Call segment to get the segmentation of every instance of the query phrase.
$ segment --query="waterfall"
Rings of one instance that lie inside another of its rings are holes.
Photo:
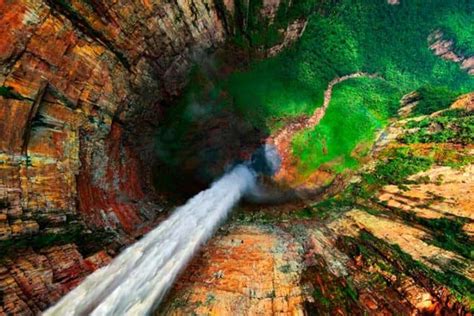
[[[60,300],[57,304],[46,311],[44,315],[58,316],[73,315],[144,315],[149,313],[159,304],[177,276],[198,249],[214,232],[218,226],[226,217],[232,208],[245,193],[253,189],[255,185],[255,171],[244,165],[238,165],[234,169],[212,184],[210,188],[201,192],[192,198],[184,205],[176,209],[171,216],[137,242],[126,249],[107,266],[96,271],[88,277],[77,287]]]

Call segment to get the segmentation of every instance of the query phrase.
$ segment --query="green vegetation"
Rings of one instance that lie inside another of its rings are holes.
[[[339,196],[337,197],[329,198],[325,200],[292,213],[296,218],[303,219],[316,219],[321,220],[328,219],[331,215],[335,215],[341,212],[346,211],[353,207],[354,207],[354,201],[347,197]]]
[[[212,294],[208,294],[206,298],[205,304],[209,306],[210,305],[214,304],[216,300],[215,296]]]
[[[318,302],[323,305],[324,308],[329,309],[331,306],[331,301],[327,298],[325,297],[323,293],[319,288],[315,288],[312,294],[314,300]]]
[[[316,12],[324,12],[312,16],[302,39],[291,49],[275,58],[253,64],[249,70],[233,74],[229,79],[227,88],[234,99],[236,108],[259,128],[272,128],[272,123],[283,117],[311,114],[315,107],[322,104],[323,92],[329,81],[336,77],[358,71],[380,74],[386,83],[371,84],[371,80],[363,79],[358,85],[353,82],[342,83],[337,88],[327,114],[329,118],[313,131],[307,131],[295,139],[294,149],[301,161],[300,172],[307,173],[328,162],[335,162],[334,170],[339,172],[358,163],[351,154],[358,144],[371,141],[377,128],[383,127],[388,115],[393,114],[393,107],[403,94],[419,89],[427,94],[425,105],[429,102],[444,105],[449,99],[447,93],[438,100],[427,92],[444,92],[448,89],[452,92],[449,96],[469,91],[474,87],[474,81],[456,65],[434,56],[427,47],[426,38],[436,28],[449,28],[448,22],[457,19],[474,22],[473,17],[467,13],[469,4],[452,1],[415,1],[397,6],[390,6],[383,2],[360,0],[358,1],[341,1],[336,5],[321,4],[315,8]],[[465,34],[469,33],[467,28],[456,24],[456,31]]]
[[[343,314],[360,314],[359,295],[357,289],[351,276],[336,276],[329,271],[322,256],[318,254],[314,254],[314,263],[309,265],[302,273],[302,284],[311,284],[311,293],[314,300],[305,302],[305,314],[310,315],[330,315],[335,309],[339,310]]]
[[[434,112],[448,108],[455,100],[459,94],[453,91],[447,87],[425,87],[427,86],[421,88],[417,91],[419,95],[419,102],[415,107],[412,112],[413,115],[425,115],[430,114]]]
[[[429,219],[417,216],[416,212],[403,210],[392,207],[388,207],[392,213],[399,217],[404,221],[408,223],[415,223],[427,228],[431,235],[425,241],[436,246],[459,254],[467,259],[474,259],[474,244],[467,233],[463,230],[463,226],[470,221],[470,219],[456,216],[444,217],[433,219]]]
[[[474,310],[474,282],[455,272],[449,271],[440,272],[430,268],[418,261],[413,259],[410,255],[406,253],[397,245],[390,245],[374,236],[368,232],[362,231],[360,234],[361,241],[365,241],[365,246],[369,248],[374,248],[383,253],[390,253],[387,257],[398,270],[411,276],[418,279],[428,277],[441,284],[446,284],[457,298],[459,301],[463,301],[472,310]]]
[[[363,175],[367,184],[380,186],[390,184],[397,185],[401,185],[410,181],[406,180],[409,176],[428,169],[430,168],[433,162],[431,158],[420,156],[415,156],[409,147],[402,147],[392,151],[387,161],[382,162],[377,165],[375,172]]]
[[[462,110],[448,110],[434,117],[426,118],[420,121],[412,121],[408,122],[406,127],[412,129],[416,129],[415,131],[406,133],[400,137],[400,141],[407,144],[422,143],[447,143],[470,144],[474,144],[474,113]]]
[[[262,1],[252,1],[249,8],[239,1],[236,22],[239,26],[234,44],[250,54],[241,54],[248,58],[256,48],[269,47],[281,39],[277,31],[303,15],[310,17],[303,37],[290,48],[273,58],[244,63],[227,76],[229,64],[225,75],[209,79],[212,83],[204,97],[194,88],[202,85],[202,76],[194,76],[184,100],[189,98],[212,109],[221,107],[235,111],[238,116],[249,122],[264,135],[273,132],[293,118],[312,114],[317,107],[322,105],[324,91],[331,79],[359,71],[379,74],[380,79],[357,79],[346,81],[335,86],[332,100],[325,117],[316,129],[303,132],[294,139],[293,148],[299,161],[298,170],[303,174],[309,174],[322,166],[338,173],[358,165],[359,157],[364,156],[377,131],[385,126],[389,118],[395,115],[399,100],[405,94],[418,90],[423,98],[416,110],[420,113],[428,113],[446,107],[454,96],[474,90],[474,78],[470,76],[456,64],[437,57],[428,49],[427,38],[437,28],[459,41],[459,47],[474,47],[469,25],[473,25],[472,4],[465,1],[415,0],[392,6],[383,1],[362,0],[321,1],[303,0],[289,8],[286,0],[278,11],[273,25],[268,27],[268,21],[259,15]],[[178,146],[186,146],[186,134],[177,133],[170,142]],[[182,116],[187,115],[183,108]]]
[[[472,23],[472,13],[474,9],[474,3],[469,1],[467,2],[466,8],[466,12],[470,12],[470,15],[446,14],[444,17],[442,24],[442,29],[446,39],[450,39],[454,41],[455,45],[455,52],[464,56],[470,56],[474,55],[474,33],[465,27],[467,25],[464,23]]]
[[[335,86],[331,103],[319,125],[315,129],[301,133],[295,137],[293,149],[296,156],[301,159],[300,170],[302,174],[308,173],[326,163],[337,162],[330,166],[332,170],[337,172],[357,165],[357,156],[362,156],[367,152],[368,146],[360,148],[359,153],[354,154],[354,148],[374,139],[375,131],[383,127],[388,117],[393,114],[399,102],[394,102],[398,97],[392,98],[393,94],[398,96],[398,91],[380,79],[363,79],[353,79]]]
[[[281,1],[272,23],[270,23],[269,19],[261,15],[263,0],[246,1],[242,0],[236,0],[236,14],[233,22],[236,24],[236,35],[232,40],[234,44],[246,49],[265,49],[281,42],[282,38],[281,29],[285,29],[290,23],[300,18],[309,16],[316,8],[314,1],[300,1],[296,2],[289,0],[283,0]],[[218,0],[217,5],[222,11],[225,11],[222,0]]]
[[[283,265],[279,267],[280,272],[287,274],[288,273],[292,272],[292,270],[291,265],[287,264]]]
[[[448,218],[430,219],[418,218],[418,222],[430,229],[430,230],[434,235],[434,239],[430,241],[432,243],[437,246],[460,254],[466,258],[473,260],[474,258],[474,244],[470,239],[470,238],[463,229],[463,226],[470,220],[466,218],[455,217],[453,218]]]
[[[346,285],[343,289],[343,291],[347,297],[351,298],[354,302],[357,302],[359,297],[358,294],[357,290],[350,280],[349,279]]]
[[[313,219],[324,220],[343,212],[356,208],[364,210],[372,214],[378,214],[382,212],[375,207],[367,206],[367,202],[373,199],[374,194],[383,186],[389,184],[402,186],[410,182],[406,179],[414,174],[429,169],[434,162],[434,158],[416,154],[408,147],[402,147],[393,149],[386,154],[388,158],[378,163],[373,172],[362,174],[361,181],[350,185],[341,193],[334,197],[329,198],[315,204],[306,207],[293,213],[292,216],[301,219]]]

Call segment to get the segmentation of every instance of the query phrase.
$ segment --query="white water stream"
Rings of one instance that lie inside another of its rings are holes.
[[[125,250],[107,266],[96,271],[88,277],[77,287],[60,300],[57,304],[46,311],[43,315],[52,316],[81,315],[96,315],[100,316],[111,315],[145,315],[151,312],[159,304],[177,276],[201,245],[210,238],[218,226],[226,217],[231,209],[240,199],[243,195],[253,189],[255,185],[255,172],[244,165],[239,165],[216,182],[208,189],[201,192],[192,198],[183,206],[177,208],[169,218],[134,244]]]

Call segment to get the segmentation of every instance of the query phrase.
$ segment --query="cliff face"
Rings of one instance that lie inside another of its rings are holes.
[[[207,0],[163,1],[138,1],[120,0],[112,3],[100,0],[44,1],[16,0],[0,2],[0,93],[0,239],[3,251],[10,250],[14,253],[2,256],[0,284],[0,314],[11,312],[34,313],[51,304],[99,264],[89,264],[90,259],[84,259],[74,243],[65,246],[44,248],[53,238],[75,243],[77,230],[90,229],[94,230],[113,229],[126,244],[128,238],[144,233],[156,218],[157,210],[149,180],[149,166],[153,157],[149,139],[161,116],[163,102],[177,95],[185,84],[190,67],[202,55],[220,45],[247,22],[237,14],[242,11],[240,2]],[[279,1],[264,1],[261,12],[271,19],[279,5]],[[21,254],[14,254],[17,245],[34,247]],[[84,255],[90,255],[99,249],[88,249]],[[109,258],[106,254],[99,252],[99,257]]]
[[[108,263],[119,248],[145,233],[159,221],[162,204],[151,184],[154,133],[163,123],[168,104],[183,91],[194,63],[223,45],[231,38],[252,45],[257,56],[273,56],[297,39],[305,31],[306,21],[295,13],[289,22],[279,14],[299,1],[177,0],[65,0],[0,0],[0,211],[0,315],[9,314],[31,315],[47,308],[94,270]],[[440,160],[416,180],[410,179],[373,188],[355,177],[351,192],[342,192],[342,198],[296,210],[262,208],[261,212],[237,212],[237,217],[195,259],[173,290],[162,310],[168,314],[211,313],[274,313],[290,314],[320,312],[347,314],[415,314],[420,311],[437,314],[465,314],[470,301],[460,303],[456,298],[470,292],[473,278],[470,248],[465,247],[472,236],[472,203],[468,198],[473,191],[472,174],[472,146],[431,141],[435,144],[413,145],[391,143],[389,147],[407,147],[418,155]],[[239,144],[223,153],[216,164],[205,157],[198,161],[189,161],[191,172],[202,166],[214,176],[220,174],[229,157],[248,158],[264,137],[231,112],[222,112],[221,116],[199,121],[182,156],[193,160],[200,148],[222,148],[228,143]],[[434,54],[458,63],[470,73],[472,58],[453,53],[454,43],[434,36],[430,44]],[[385,144],[374,149],[375,154],[390,162],[394,155]],[[405,129],[396,124],[388,128],[388,142],[398,138],[391,132]],[[277,32],[260,36],[267,23],[277,25]],[[471,95],[458,104],[472,111]],[[438,179],[440,165],[444,173],[455,179]],[[453,164],[464,168],[462,174],[451,168]],[[449,207],[449,212],[440,214],[436,209]],[[323,183],[330,177],[323,173]],[[463,131],[460,123],[454,130]],[[414,158],[402,155],[399,160]],[[166,174],[155,174],[166,180]]]
[[[5,260],[0,267],[0,284],[2,291],[2,304],[0,308],[0,315],[33,315],[48,307],[77,285],[83,278],[96,269],[110,262],[110,257],[103,251],[84,259],[73,244],[50,247],[43,249],[38,253],[28,250],[20,252],[15,260],[9,259]]]
[[[132,150],[123,130],[134,131],[134,121],[144,125],[153,122],[159,112],[159,102],[167,95],[176,94],[185,82],[185,76],[195,53],[221,43],[225,37],[224,27],[216,9],[210,1],[155,3],[148,1],[141,3],[122,1],[112,5],[99,1],[46,2],[36,1],[10,1],[1,3],[3,37],[0,48],[0,83],[4,92],[0,100],[1,131],[0,150],[2,156],[0,196],[3,206],[2,211],[1,238],[6,239],[32,233],[68,220],[79,213],[87,218],[88,223],[98,226],[119,226],[129,233],[144,220],[136,201],[144,199],[138,157]]]
[[[378,161],[366,164],[360,172],[350,179],[351,184],[340,194],[316,204],[305,204],[302,210],[297,206],[281,207],[240,208],[195,258],[175,285],[168,298],[155,315],[397,315],[472,315],[472,282],[474,278],[472,258],[473,214],[472,194],[474,189],[472,155],[474,148],[471,141],[462,142],[462,121],[472,121],[474,94],[470,93],[461,97],[451,106],[451,110],[437,112],[429,116],[411,117],[394,121],[375,144],[374,154]],[[450,139],[434,136],[446,130],[458,130]],[[409,140],[417,133],[429,135],[420,143]],[[406,96],[402,113],[413,107],[413,101]],[[444,121],[449,125],[442,128],[434,126]]]

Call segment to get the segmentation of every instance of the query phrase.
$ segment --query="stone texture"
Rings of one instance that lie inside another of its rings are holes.
[[[152,135],[162,115],[163,104],[178,95],[187,82],[191,66],[221,45],[240,26],[233,23],[237,3],[233,0],[225,0],[223,8],[214,0],[142,1],[119,0],[112,2],[101,0],[82,1],[13,0],[0,2],[0,92],[0,241],[13,244],[39,236],[63,234],[72,226],[83,223],[89,230],[106,229],[114,231],[121,244],[130,242],[150,229],[158,219],[161,208],[156,192],[152,189],[150,168],[153,161]],[[56,300],[91,270],[107,262],[105,253],[84,260],[72,244],[70,248],[42,250],[38,253],[28,252],[26,262],[8,264],[5,273],[6,287],[13,289],[0,300],[0,313],[35,314]],[[270,19],[278,8],[279,2],[267,1],[263,13]],[[21,269],[23,284],[15,279]],[[15,266],[18,273],[12,276],[11,271]],[[39,280],[30,275],[40,275]]]
[[[435,167],[425,172],[420,173],[413,176],[408,179],[415,181],[418,179],[428,180],[428,183],[416,184],[408,184],[404,191],[393,185],[384,187],[378,199],[391,207],[395,207],[402,210],[414,212],[419,216],[426,218],[439,218],[453,216],[468,218],[474,221],[474,215],[472,211],[474,208],[474,202],[471,197],[474,195],[474,166],[470,165],[458,170],[448,167]]]
[[[290,236],[282,232],[270,231],[253,226],[242,226],[231,230],[227,235],[218,237],[205,248],[202,255],[193,262],[181,279],[167,306],[160,308],[164,314],[175,315],[203,314],[220,315],[303,315],[302,300],[302,293],[298,285],[298,272],[301,268],[300,261],[298,254],[299,247]]]
[[[106,253],[102,252],[97,253],[83,260],[74,243],[42,249],[39,253],[32,250],[26,250],[19,253],[13,258],[1,262],[0,269],[0,310],[0,315],[35,315],[58,300],[63,295],[78,284],[86,275],[108,263],[111,259]]]
[[[440,30],[435,30],[428,38],[429,47],[433,52],[436,55],[442,58],[456,63],[470,75],[474,75],[474,56],[465,56],[457,52],[454,41],[450,39],[446,39],[442,31]]]
[[[148,1],[143,5],[123,0],[108,6],[100,0],[91,2],[73,1],[68,6],[58,2],[17,0],[0,3],[1,17],[0,25],[5,35],[0,42],[0,85],[9,87],[22,96],[22,100],[0,98],[0,156],[1,181],[0,193],[9,205],[8,217],[1,227],[1,238],[29,234],[40,229],[31,222],[22,222],[15,218],[42,218],[55,224],[80,211],[91,225],[97,227],[110,226],[130,232],[149,219],[143,217],[137,201],[145,196],[142,188],[147,183],[139,169],[140,159],[125,135],[134,130],[135,117],[150,113],[165,96],[176,94],[186,82],[185,78],[194,57],[199,52],[222,43],[226,34],[212,1],[183,1],[176,3]],[[83,198],[82,203],[76,205],[77,198]]]

